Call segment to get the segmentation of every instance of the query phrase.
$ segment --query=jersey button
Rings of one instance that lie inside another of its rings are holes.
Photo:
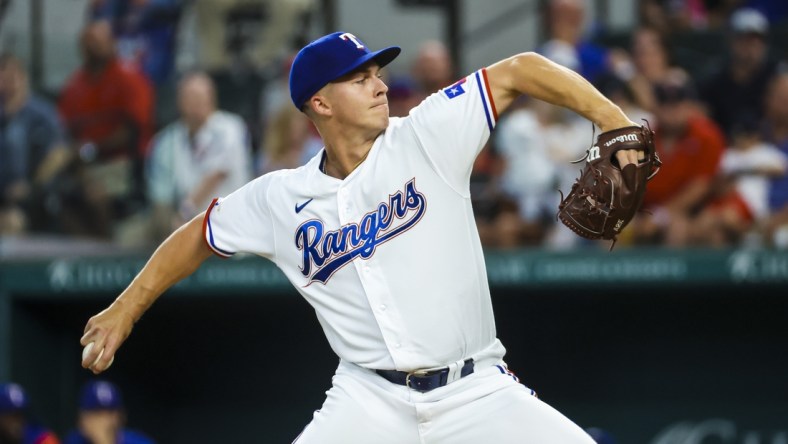
[[[380,308],[381,311],[385,311],[387,308],[388,307],[384,304],[381,304],[379,308]]]
[[[395,348],[399,348],[401,347],[401,343],[397,343],[393,346],[395,346]]]

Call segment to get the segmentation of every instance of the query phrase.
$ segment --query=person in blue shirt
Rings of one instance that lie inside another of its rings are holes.
[[[54,231],[53,220],[55,216],[50,208],[42,204],[48,197],[52,196],[57,177],[69,161],[70,154],[65,144],[65,137],[57,112],[52,104],[31,91],[26,70],[22,61],[11,54],[1,54],[0,59],[0,235],[28,232]]]
[[[15,383],[0,383],[0,443],[23,444],[60,444],[57,436],[46,428],[31,420],[27,411],[29,406],[27,395],[21,386]]]
[[[125,409],[121,393],[117,386],[105,380],[93,380],[84,385],[81,392],[79,407],[78,424],[77,428],[69,433],[64,441],[64,444],[155,444],[152,439],[138,432],[125,428],[126,418]]]

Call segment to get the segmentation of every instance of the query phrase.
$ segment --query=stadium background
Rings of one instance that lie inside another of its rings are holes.
[[[599,427],[610,431],[620,443],[687,444],[697,443],[788,444],[788,252],[738,247],[723,249],[677,249],[639,247],[607,252],[595,249],[557,253],[536,248],[486,252],[499,336],[507,347],[510,367],[544,399],[584,427]],[[246,257],[227,261],[212,259],[193,277],[169,292],[145,315],[105,376],[120,385],[126,397],[130,424],[164,443],[253,442],[290,442],[320,405],[336,364],[312,311],[269,262]],[[25,386],[31,398],[32,413],[62,435],[75,424],[77,388],[91,376],[79,367],[79,339],[85,320],[112,300],[143,264],[148,251],[126,251],[76,240],[0,239],[0,381],[13,380]],[[373,48],[397,42],[408,55],[423,40],[462,34],[460,71],[465,72],[517,52],[534,48],[541,39],[537,1],[459,2],[454,26],[439,7],[409,7],[394,1],[337,0],[318,2],[324,21],[313,20],[303,33],[313,36],[333,27],[355,31]],[[85,2],[74,0],[14,2],[2,23],[1,38],[13,37],[15,52],[26,55],[41,90],[54,92],[79,63],[74,42],[80,26]],[[592,1],[590,22],[605,24],[604,42],[625,38],[634,21],[634,1]],[[702,69],[706,59],[718,56],[719,34],[688,32],[682,54],[690,69]],[[787,49],[786,29],[775,29],[773,40]]]

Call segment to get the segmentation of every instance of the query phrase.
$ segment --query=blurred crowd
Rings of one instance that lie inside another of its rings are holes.
[[[16,383],[0,383],[0,444],[151,444],[155,442],[143,433],[127,428],[127,414],[120,389],[114,383],[104,380],[91,380],[83,385],[76,406],[76,423],[68,433],[60,437],[48,426],[41,423],[33,413],[34,408],[31,404],[24,388]]]
[[[268,1],[264,10],[256,2],[161,0],[90,0],[79,40],[81,64],[54,97],[32,91],[24,63],[13,54],[0,55],[0,236],[51,235],[100,239],[122,246],[154,246],[185,221],[204,210],[213,197],[225,195],[252,178],[274,170],[301,166],[322,148],[321,139],[307,118],[288,102],[287,76],[294,51],[305,43],[301,25],[308,19],[309,1]],[[603,32],[594,32],[584,0],[550,0],[544,13],[545,41],[534,50],[584,76],[623,109],[634,122],[646,122],[654,130],[663,168],[649,184],[643,211],[620,237],[618,245],[725,246],[746,245],[788,247],[788,71],[783,59],[788,48],[775,46],[774,33],[788,26],[788,3],[777,0],[641,0],[638,4],[638,25],[617,41],[605,41]],[[474,166],[471,187],[482,244],[496,249],[535,246],[566,248],[597,245],[579,238],[555,220],[560,191],[568,192],[581,167],[570,162],[583,157],[593,140],[593,125],[573,113],[524,96],[500,118],[495,132]],[[404,116],[425,97],[453,83],[459,73],[444,42],[424,41],[407,74],[388,77],[391,116]],[[698,60],[681,56],[682,35],[722,35],[716,42],[717,63],[698,66]],[[178,38],[187,26],[196,31],[189,42]],[[271,26],[253,26],[274,15]]]
[[[656,148],[664,166],[647,187],[643,210],[618,240],[623,244],[686,247],[771,246],[788,247],[788,68],[783,61],[785,48],[773,47],[771,33],[787,26],[788,4],[762,1],[678,2],[644,1],[640,3],[640,24],[632,30],[624,44],[602,46],[582,32],[586,12],[582,0],[553,0],[547,12],[548,39],[536,50],[549,58],[582,74],[627,113],[633,121],[649,125],[656,132]],[[477,197],[487,210],[478,216],[485,244],[503,248],[526,245],[566,248],[587,244],[555,220],[555,209],[560,197],[556,190],[569,191],[581,168],[570,161],[583,158],[592,142],[592,130],[587,121],[563,109],[526,98],[501,117],[487,154],[476,164],[479,176]],[[678,37],[692,32],[721,36],[714,49],[720,52],[719,63],[698,67],[703,61],[676,63],[676,54],[684,42]]]

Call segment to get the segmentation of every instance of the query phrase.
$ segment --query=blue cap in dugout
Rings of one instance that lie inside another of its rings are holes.
[[[310,43],[299,51],[292,64],[289,80],[291,98],[295,106],[299,109],[318,91],[329,83],[351,72],[369,61],[374,60],[381,68],[394,60],[399,55],[401,48],[394,46],[377,51],[370,51],[355,35],[340,31],[322,37]]]
[[[79,408],[82,410],[115,410],[123,408],[123,403],[122,396],[119,389],[113,384],[107,381],[101,380],[87,382],[83,387],[80,398]]]
[[[2,383],[0,386],[0,414],[13,413],[22,411],[27,408],[28,403],[26,394],[20,385],[13,383]]]

